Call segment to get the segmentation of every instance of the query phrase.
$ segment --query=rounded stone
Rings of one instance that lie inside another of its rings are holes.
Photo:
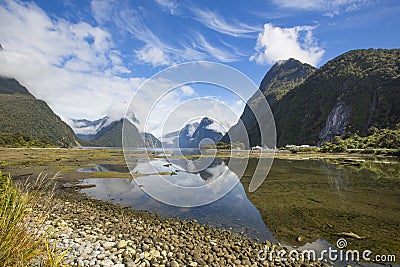
[[[118,241],[116,245],[117,249],[122,249],[126,247],[127,246],[127,242],[125,240],[121,240],[119,241]]]

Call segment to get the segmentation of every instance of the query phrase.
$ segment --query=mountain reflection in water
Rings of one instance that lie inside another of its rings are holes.
[[[208,167],[203,169],[189,164],[205,165],[198,159],[194,160],[174,159],[157,158],[150,161],[146,160],[139,160],[131,168],[132,173],[145,174],[134,179],[120,178],[93,178],[84,180],[83,184],[95,184],[96,187],[82,189],[82,192],[94,198],[99,199],[126,206],[130,206],[136,209],[152,211],[164,216],[188,219],[196,219],[201,223],[220,227],[244,234],[254,239],[276,241],[270,231],[266,226],[257,208],[248,200],[243,186],[239,181],[238,176],[231,170],[223,159],[214,159]],[[233,188],[225,195],[216,201],[206,205],[189,208],[172,206],[161,202],[151,197],[142,190],[151,187],[156,188],[163,197],[174,198],[213,198],[212,194],[218,194],[223,190]],[[182,195],[176,191],[176,187],[168,187],[160,188],[160,183],[156,183],[160,176],[153,171],[168,173],[172,171],[177,175],[162,175],[169,183],[186,187],[202,187],[196,195]],[[192,172],[184,171],[191,168],[196,171]]]

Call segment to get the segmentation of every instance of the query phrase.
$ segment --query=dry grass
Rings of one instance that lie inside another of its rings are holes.
[[[62,266],[61,262],[66,253],[58,250],[55,247],[51,249],[44,230],[44,223],[47,219],[52,206],[50,205],[54,184],[51,179],[46,179],[46,175],[40,175],[33,181],[28,180],[24,183],[16,185],[12,183],[11,176],[0,173],[0,266]]]
[[[89,175],[93,178],[132,178],[131,174],[129,173],[124,173],[112,171],[107,171],[105,172],[93,172]]]

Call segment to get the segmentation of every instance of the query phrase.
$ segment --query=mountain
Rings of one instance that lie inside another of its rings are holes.
[[[400,49],[361,49],[347,52],[331,60],[318,69],[292,59],[282,62],[278,62],[268,71],[259,88],[269,103],[275,119],[278,146],[283,146],[287,144],[301,144],[320,145],[328,141],[332,141],[335,136],[345,137],[355,133],[362,136],[368,135],[370,127],[394,129],[400,120]],[[250,108],[259,108],[261,93],[250,98],[240,119],[243,123],[249,136],[251,146],[261,145],[260,139],[259,126]],[[230,129],[228,133],[234,136],[239,129],[238,124]],[[229,136],[225,135],[221,141],[229,142]]]
[[[211,119],[207,117],[204,117],[200,122],[198,126],[192,136],[192,147],[198,148],[200,144],[201,144],[203,140],[208,139],[212,140],[214,143],[218,143],[221,139],[223,136],[222,132],[225,131],[218,124]],[[206,141],[206,145],[207,144],[211,143]]]
[[[87,131],[97,129],[97,131],[93,134],[76,134],[81,140],[82,145],[89,146],[112,147],[122,147],[122,134],[123,124],[126,123],[127,124],[127,128],[133,136],[134,143],[139,144],[140,148],[145,146],[149,148],[161,147],[161,142],[155,137],[151,134],[147,133],[142,133],[140,134],[136,126],[126,119],[122,119],[118,121],[115,121],[107,125],[104,125],[109,121],[108,116],[98,120],[92,121],[82,119],[73,121],[81,123],[82,127]]]
[[[142,137],[144,141],[145,145],[145,147],[150,148],[158,148],[162,147],[162,144],[160,140],[155,137],[155,136],[150,133],[142,133]]]
[[[72,126],[78,138],[86,140],[90,139],[90,136],[95,136],[95,132],[96,134],[101,128],[105,126],[105,124],[109,121],[109,117],[105,116],[105,117],[92,121],[85,119],[71,119]]]
[[[302,63],[295,59],[291,58],[287,60],[281,60],[276,63],[267,73],[262,80],[259,88],[266,98],[270,106],[274,107],[276,102],[280,100],[284,95],[300,84],[308,77],[315,72],[316,68],[306,63]]]
[[[260,85],[260,90],[269,102],[274,116],[277,136],[277,145],[296,144],[320,145],[328,141],[332,141],[335,136],[345,137],[355,133],[362,136],[368,135],[370,127],[394,129],[400,121],[400,49],[362,49],[347,52],[331,60],[318,69],[292,59],[276,63],[266,75]],[[261,93],[250,98],[241,117],[243,123],[247,130],[251,145],[261,145],[259,127],[250,107],[261,109],[266,107],[259,107]],[[228,133],[233,136],[238,130],[238,125],[234,125]],[[225,135],[221,141],[229,142],[229,136]]]
[[[239,141],[245,143],[244,138],[239,132],[239,123],[242,122],[248,134],[250,146],[263,145],[261,142],[260,132],[258,124],[252,110],[257,110],[261,112],[265,108],[259,98],[261,97],[265,97],[269,104],[273,112],[277,104],[282,98],[286,94],[305,81],[305,80],[317,69],[308,64],[304,64],[297,60],[292,58],[282,61],[278,61],[266,74],[261,83],[259,88],[260,92],[256,92],[248,101],[240,118],[240,122],[232,127],[222,139],[221,141],[228,143],[230,142],[228,134],[231,136],[235,136],[233,141]]]
[[[176,147],[174,148],[178,147],[178,143],[179,135],[180,131],[173,131],[175,132],[168,133],[163,136],[162,137],[162,143],[164,147],[172,148]]]
[[[35,139],[45,140],[46,143],[56,146],[63,147],[70,147],[76,145],[76,139],[73,130],[53,112],[50,108],[44,101],[37,99],[23,86],[17,80],[10,78],[0,77],[0,133],[11,133],[27,135]]]
[[[97,133],[84,135],[79,135],[81,139],[81,143],[86,146],[114,147],[122,147],[122,132],[124,121],[128,124],[129,129],[130,129],[134,136],[135,140],[139,140],[138,143],[143,143],[142,138],[137,129],[134,125],[127,120],[123,119],[118,120],[120,121],[115,121],[106,126],[99,129]]]
[[[216,143],[219,142],[223,135],[224,134],[220,133],[224,131],[218,124],[208,117],[204,117],[200,122],[189,123],[182,128],[179,132],[170,133],[164,136],[163,139],[167,146],[171,147],[190,148],[198,148],[202,141],[209,143],[204,139],[209,139]]]
[[[176,148],[180,147],[185,148],[192,148],[192,141],[193,141],[192,137],[194,133],[199,125],[199,122],[190,122],[192,123],[188,123],[180,130],[176,131],[165,134],[162,138],[162,142],[164,146],[165,147],[172,148]]]
[[[178,143],[180,148],[190,148],[194,147],[194,141],[193,136],[196,130],[199,126],[199,123],[197,122],[193,122],[195,123],[189,123],[184,126],[184,128],[182,128],[178,134]]]
[[[373,126],[377,128],[395,128],[400,121],[400,49],[366,49],[350,51],[332,59],[311,75],[301,84],[282,97],[273,109],[277,128],[278,145],[293,144],[302,144],[319,145],[327,141],[331,141],[336,135],[343,136],[355,133],[364,136],[368,134],[368,129]]]

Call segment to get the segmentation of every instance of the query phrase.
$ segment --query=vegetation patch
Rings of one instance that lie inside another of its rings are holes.
[[[129,173],[125,173],[110,171],[106,171],[104,172],[92,172],[91,175],[92,178],[132,178],[131,174]]]
[[[356,152],[372,154],[383,154],[400,155],[400,125],[397,125],[397,129],[378,129],[374,127],[369,130],[371,134],[365,137],[362,137],[357,134],[351,134],[348,138],[342,139],[338,136],[330,143],[328,142],[323,144],[320,150],[325,153],[350,152]]]
[[[46,206],[48,203],[39,202],[39,198],[42,193],[38,189],[44,180],[39,177],[34,184],[24,184],[23,189],[18,188],[13,185],[10,176],[0,172],[0,266],[62,266],[61,262],[66,253],[49,244],[46,233],[41,234],[40,230],[43,229],[44,223],[47,217],[43,211],[38,217],[37,210],[33,211],[39,204]]]
[[[43,148],[50,147],[55,147],[55,146],[51,144],[50,140],[46,137],[34,138],[26,134],[18,133],[6,133],[2,132],[1,134],[0,132],[0,147],[13,147],[17,148],[28,147],[39,147]]]

